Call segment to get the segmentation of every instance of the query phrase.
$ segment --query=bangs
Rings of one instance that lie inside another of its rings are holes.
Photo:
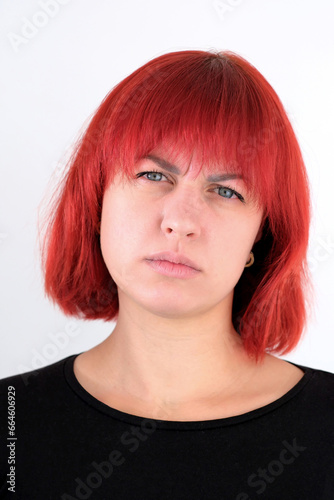
[[[188,51],[186,60],[183,52],[174,53],[156,59],[155,67],[145,65],[125,80],[109,95],[117,97],[117,105],[111,102],[113,128],[107,127],[103,162],[106,166],[107,185],[118,169],[127,177],[133,176],[136,162],[158,148],[172,156],[189,162],[195,153],[199,171],[203,168],[210,173],[227,172],[236,174],[242,177],[251,195],[265,207],[269,206],[275,190],[279,152],[285,149],[282,131],[286,130],[285,115],[277,95],[258,71],[240,58],[232,53],[211,53],[196,51]]]

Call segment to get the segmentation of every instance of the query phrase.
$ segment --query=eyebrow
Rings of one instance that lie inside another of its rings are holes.
[[[164,169],[171,173],[180,175],[181,173],[180,169],[166,160],[162,158],[158,157],[154,155],[148,155],[144,158],[151,160]],[[226,181],[232,179],[242,179],[242,176],[238,174],[225,172],[225,173],[216,174],[208,176],[207,179],[210,182],[219,182]]]

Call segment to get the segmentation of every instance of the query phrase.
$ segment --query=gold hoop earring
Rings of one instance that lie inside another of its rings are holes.
[[[253,265],[255,258],[254,260],[254,256],[253,252],[250,252],[250,258],[245,265],[245,267],[249,267]]]

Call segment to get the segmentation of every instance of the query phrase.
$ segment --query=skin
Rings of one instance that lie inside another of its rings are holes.
[[[119,302],[119,315],[114,332],[101,344],[77,357],[74,368],[78,380],[90,393],[110,406],[139,415],[156,418],[186,420],[217,418],[241,413],[265,404],[278,397],[291,388],[301,377],[301,370],[268,354],[260,366],[247,356],[239,336],[232,326],[231,316],[234,288],[245,268],[254,243],[261,237],[261,226],[263,211],[248,194],[243,179],[231,179],[225,182],[208,182],[205,167],[197,176],[195,156],[190,162],[173,158],[166,151],[156,150],[154,156],[172,163],[178,167],[179,174],[169,172],[151,159],[142,159],[137,163],[135,173],[157,170],[161,172],[127,180],[116,177],[104,194],[101,225],[101,250],[106,265],[118,288]],[[148,265],[146,259],[156,252],[170,251],[182,254],[192,260],[199,271],[193,278],[185,279],[162,275]],[[228,190],[218,189],[227,186],[243,195],[244,203]]]

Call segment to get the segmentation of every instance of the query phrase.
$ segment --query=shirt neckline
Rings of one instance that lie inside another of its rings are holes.
[[[134,425],[141,426],[148,422],[156,428],[168,430],[187,430],[210,429],[240,424],[265,415],[286,403],[297,395],[313,377],[315,370],[312,368],[297,364],[287,360],[286,361],[302,370],[304,374],[300,380],[286,393],[276,400],[266,405],[239,415],[214,419],[197,421],[178,421],[158,419],[131,414],[109,406],[98,400],[82,387],[74,373],[74,363],[75,359],[80,353],[65,358],[64,363],[64,375],[67,382],[71,389],[88,405],[103,414],[123,422]]]

